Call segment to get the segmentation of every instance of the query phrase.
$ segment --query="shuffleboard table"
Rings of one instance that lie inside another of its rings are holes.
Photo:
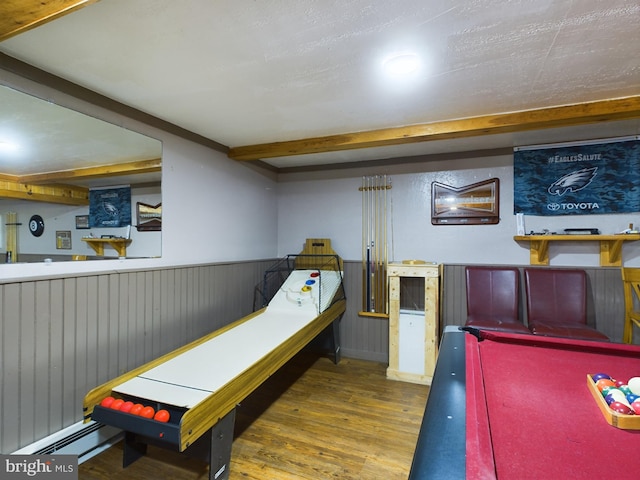
[[[304,250],[294,263],[299,268],[293,269],[266,307],[191,343],[93,389],[85,396],[83,408],[85,421],[94,421],[120,428],[125,432],[123,463],[125,467],[146,453],[147,445],[158,445],[209,461],[209,479],[228,479],[236,406],[291,358],[327,328],[337,330],[339,321],[346,307],[340,258],[336,256],[318,255],[305,255]],[[100,405],[107,396],[169,412],[169,421],[163,422]],[[315,245],[325,244],[316,240]],[[316,262],[320,268],[312,268]]]

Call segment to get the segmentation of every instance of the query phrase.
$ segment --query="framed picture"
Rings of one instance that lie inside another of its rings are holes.
[[[76,227],[76,229],[89,229],[89,215],[79,215],[75,217]]]
[[[72,247],[71,235],[71,231],[56,231],[56,249],[71,249]]]
[[[152,205],[146,204],[141,202],[137,202],[136,207],[136,212],[137,222],[136,229],[139,231],[161,231],[162,223],[162,204]]]
[[[432,217],[431,221],[433,225],[492,224],[499,224],[499,178],[495,178],[461,187],[454,187],[436,182],[432,182]]]

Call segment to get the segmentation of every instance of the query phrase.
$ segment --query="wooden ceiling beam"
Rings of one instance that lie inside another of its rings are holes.
[[[161,172],[161,158],[147,160],[131,162],[122,164],[102,166],[73,170],[52,172],[20,176],[9,175],[0,173],[0,198],[12,198],[68,205],[83,206],[89,204],[89,188],[65,184],[65,182],[117,176]]]
[[[62,183],[66,181],[119,176],[160,172],[162,164],[161,158],[154,158],[156,159],[145,160],[119,164],[107,165],[78,169],[35,174],[20,176],[17,180],[22,183],[41,184]]]
[[[0,3],[0,42],[14,36],[77,10],[98,1],[99,0],[3,0]]]
[[[84,187],[80,187],[65,185],[34,185],[20,182],[7,175],[0,175],[0,198],[10,198],[42,202],[68,205],[79,206],[85,206],[89,204],[89,189]]]
[[[565,127],[636,118],[640,118],[640,95],[622,98],[605,100],[562,106],[482,116],[400,127],[287,141],[235,147],[229,150],[228,156],[235,160],[244,161],[355,149],[377,147],[488,135]]]

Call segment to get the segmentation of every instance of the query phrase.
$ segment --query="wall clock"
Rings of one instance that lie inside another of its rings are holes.
[[[29,230],[33,235],[37,237],[41,236],[44,230],[44,222],[41,216],[37,215],[33,215],[29,221]]]

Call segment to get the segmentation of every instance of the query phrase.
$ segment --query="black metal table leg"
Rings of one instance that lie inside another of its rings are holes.
[[[341,351],[340,332],[339,327],[340,329],[340,322],[341,316],[332,322],[332,344],[333,348],[334,362],[337,366],[341,359]]]
[[[236,411],[235,408],[218,421],[211,429],[210,441],[209,468],[209,480],[228,480],[230,472],[230,464]]]
[[[123,457],[123,468],[125,468],[146,454],[147,450],[147,443],[138,441],[138,437],[136,434],[126,431],[125,435]]]

